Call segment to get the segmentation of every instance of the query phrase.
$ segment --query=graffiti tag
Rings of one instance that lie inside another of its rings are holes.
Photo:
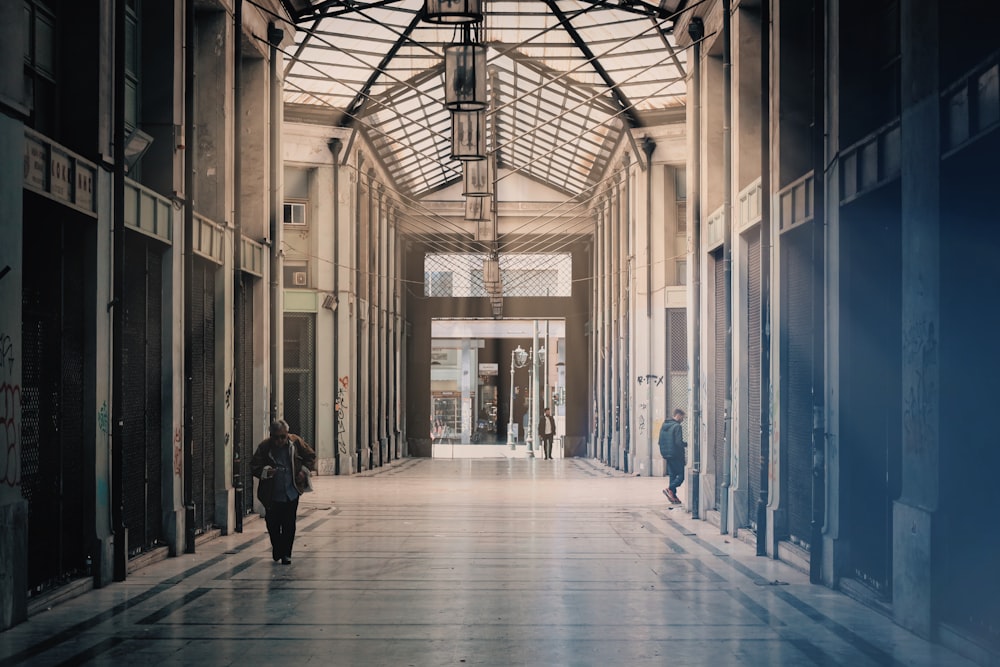
[[[348,376],[344,376],[338,379],[339,386],[337,390],[337,394],[334,409],[338,423],[336,438],[337,446],[341,454],[347,454],[348,451],[346,439],[346,411],[348,399],[347,390],[349,383]]]
[[[98,423],[100,431],[106,435],[109,433],[109,414],[107,401],[104,401],[98,413]]]
[[[19,450],[21,445],[19,435],[18,412],[21,402],[21,386],[14,382],[14,351],[12,338],[6,334],[0,334],[0,449],[3,453],[3,457],[0,461],[0,482],[11,487],[19,485],[21,480],[20,463],[21,459]]]

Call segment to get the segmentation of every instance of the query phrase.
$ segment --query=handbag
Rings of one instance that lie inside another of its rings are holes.
[[[311,479],[311,472],[306,466],[302,466],[301,469],[305,477],[303,485],[303,493],[312,492],[314,491]]]

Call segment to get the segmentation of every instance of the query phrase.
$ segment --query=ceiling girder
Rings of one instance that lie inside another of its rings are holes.
[[[368,102],[371,89],[399,50],[409,39],[412,33],[422,18],[422,13],[418,11],[396,41],[372,72],[368,80],[346,109],[345,115],[340,124],[343,127],[348,127],[356,116],[361,113]]]
[[[598,75],[604,82],[619,105],[630,127],[634,128],[641,127],[641,123],[628,99],[600,63],[596,56],[562,10],[556,5],[556,0],[543,0],[560,22],[565,30]]]

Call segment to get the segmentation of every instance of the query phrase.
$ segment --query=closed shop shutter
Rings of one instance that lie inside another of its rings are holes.
[[[1000,361],[996,341],[1000,325],[1000,310],[997,306],[997,288],[1000,284],[1000,264],[995,260],[1000,237],[994,198],[986,194],[996,190],[996,169],[983,167],[992,164],[1000,148],[1000,136],[994,131],[992,138],[942,163],[942,213],[940,229],[941,264],[939,388],[940,412],[937,426],[940,442],[936,459],[941,465],[940,509],[933,513],[934,551],[942,556],[935,590],[941,591],[941,604],[933,607],[945,624],[993,653],[993,664],[1000,653],[1000,532],[993,527],[998,508],[996,478],[1000,463],[1000,449],[997,445],[997,403],[1000,392]],[[922,353],[930,356],[937,347],[927,332],[911,332],[907,372],[912,372]],[[908,423],[916,426],[918,419],[935,420],[932,397],[924,404],[908,399]],[[925,387],[932,388],[933,374]]]
[[[125,290],[125,313],[123,349],[124,416],[123,433],[124,445],[123,518],[128,531],[128,556],[138,555],[162,540],[161,422],[162,338],[162,253],[157,243],[138,234],[128,233],[126,237]]]
[[[891,595],[892,490],[890,480],[898,476],[901,414],[901,244],[898,214],[889,216],[887,206],[879,206],[876,194],[843,209],[841,216],[841,351],[840,355],[841,445],[849,475],[843,476],[845,496],[842,503],[847,517],[843,525],[850,537],[851,575],[888,600]],[[888,189],[881,195],[898,197],[898,190]]]
[[[760,273],[761,257],[760,232],[755,230],[748,239],[747,248],[747,310],[746,314],[747,338],[747,457],[744,474],[747,480],[747,524],[751,529],[756,530],[756,509],[761,487],[760,469],[761,463],[761,297],[761,277]]]
[[[84,495],[83,399],[84,363],[84,267],[82,254],[84,231],[77,221],[68,223],[48,222],[60,214],[49,205],[26,202],[25,217],[33,222],[24,225],[22,313],[21,447],[22,493],[28,504],[28,593],[38,593],[87,572],[86,509],[94,506]]]
[[[240,428],[237,472],[243,492],[243,514],[253,513],[254,498],[253,478],[250,472],[250,463],[258,436],[262,440],[265,435],[265,431],[254,432],[259,420],[254,409],[254,328],[254,291],[259,283],[244,273],[242,295],[242,320],[238,324],[238,332],[242,348],[242,359],[236,361],[241,396],[237,397],[240,414]]]
[[[788,492],[789,539],[800,546],[808,547],[810,538],[812,477],[811,470],[812,448],[812,374],[813,370],[812,307],[814,285],[811,263],[811,231],[808,224],[782,235],[783,261],[782,284],[784,299],[782,314],[783,325],[782,352],[782,393],[783,417],[782,446],[786,453],[787,473],[785,480]]]
[[[284,393],[285,419],[289,424],[291,431],[299,435],[311,446],[315,447],[315,318],[314,314],[286,314],[284,318]]]
[[[688,390],[687,327],[686,309],[680,308],[667,309],[668,348],[667,352],[668,366],[668,409],[667,416],[672,416],[673,410],[679,408],[687,412]],[[685,420],[682,425],[685,436],[685,442],[689,441],[688,435],[690,420]]]
[[[190,292],[192,319],[190,326],[190,335],[192,371],[190,415],[192,420],[192,500],[195,512],[195,532],[202,532],[214,525],[214,474],[215,468],[214,441],[216,404],[215,377],[215,274],[217,267],[207,260],[195,258]]]
[[[714,350],[712,374],[713,378],[712,391],[711,416],[714,428],[712,433],[713,459],[713,471],[715,478],[714,498],[713,507],[717,507],[720,501],[719,486],[724,478],[724,473],[728,462],[724,460],[726,430],[725,403],[727,391],[726,364],[726,290],[723,254],[719,251],[713,254],[714,297],[713,324]]]

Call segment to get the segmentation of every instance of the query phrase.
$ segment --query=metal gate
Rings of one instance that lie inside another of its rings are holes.
[[[315,446],[315,315],[308,313],[301,314],[285,314],[284,321],[284,417],[293,432],[299,435],[311,446]]]
[[[667,394],[668,403],[665,416],[672,416],[673,410],[679,408],[687,412],[688,394],[687,321],[687,312],[685,308],[668,308],[667,313],[667,353],[666,358],[668,359]],[[690,421],[686,420],[682,427],[685,434],[685,442],[688,434]]]
[[[887,599],[891,597],[892,510],[891,503],[897,492],[890,488],[891,480],[898,479],[901,413],[901,245],[898,217],[885,214],[881,208],[868,209],[873,200],[869,198],[843,210],[841,229],[841,344],[840,363],[841,399],[840,442],[850,475],[842,475],[847,493],[842,502],[847,513],[841,523],[850,536],[851,574]]]
[[[217,402],[215,372],[215,275],[218,267],[209,261],[196,256],[194,263],[190,296],[192,317],[190,324],[190,336],[192,372],[190,413],[191,417],[192,443],[191,486],[195,517],[195,532],[203,532],[214,525],[215,509],[215,418]]]
[[[940,450],[936,459],[941,465],[940,512],[934,515],[934,549],[941,554],[939,587],[942,604],[933,603],[943,622],[995,654],[1000,653],[1000,569],[996,565],[1000,550],[1000,533],[992,527],[997,513],[996,475],[1000,465],[996,418],[1000,357],[996,352],[996,333],[1000,328],[1000,310],[996,306],[996,286],[1000,284],[1000,269],[994,252],[1000,242],[994,198],[983,195],[996,188],[995,169],[983,168],[1000,152],[1000,139],[996,133],[989,139],[942,163],[942,202],[947,202],[947,216],[942,213],[940,231],[941,272],[940,317],[940,432]],[[921,412],[914,412],[909,419],[922,417]],[[909,357],[907,372],[916,361]],[[933,415],[928,407],[922,415]]]
[[[747,403],[746,427],[747,447],[747,459],[744,466],[747,494],[747,517],[746,526],[756,532],[757,505],[761,487],[761,332],[761,253],[760,232],[758,228],[747,237],[747,301],[746,306]]]
[[[254,484],[250,469],[250,462],[257,442],[254,428],[257,423],[257,416],[254,410],[254,361],[255,357],[254,318],[254,291],[258,282],[245,273],[242,277],[243,289],[239,292],[242,303],[242,320],[237,325],[242,348],[242,358],[236,361],[236,371],[239,375],[240,396],[236,397],[240,418],[239,449],[235,452],[237,457],[235,469],[239,478],[235,481],[237,486],[241,487],[242,506],[237,509],[244,515],[252,514],[254,505]],[[263,431],[258,434],[263,438]]]
[[[26,201],[25,219],[32,223],[24,225],[22,315],[22,378],[21,382],[22,420],[22,493],[28,504],[28,594],[35,594],[87,573],[87,549],[92,540],[86,528],[94,503],[85,496],[85,464],[83,434],[84,326],[84,229],[73,221],[67,224],[52,221],[59,213]]]
[[[788,492],[789,541],[808,548],[810,539],[812,478],[811,469],[812,447],[812,404],[813,341],[812,306],[814,287],[814,275],[811,263],[811,228],[808,224],[783,234],[781,243],[783,264],[782,277],[781,345],[782,355],[782,446],[787,464],[785,481]]]
[[[123,343],[124,422],[122,431],[124,467],[123,492],[123,517],[128,533],[128,556],[135,556],[162,541],[162,478],[161,400],[162,358],[162,251],[156,242],[138,234],[126,233],[124,338]]]
[[[714,347],[712,372],[714,380],[712,387],[711,416],[713,427],[712,433],[713,461],[712,471],[715,477],[715,481],[712,491],[713,496],[712,509],[720,507],[720,485],[724,478],[725,467],[729,464],[725,459],[726,418],[725,414],[727,389],[726,366],[726,297],[728,288],[725,282],[724,259],[722,250],[720,250],[711,254],[713,275],[713,313],[714,317],[712,325]]]

